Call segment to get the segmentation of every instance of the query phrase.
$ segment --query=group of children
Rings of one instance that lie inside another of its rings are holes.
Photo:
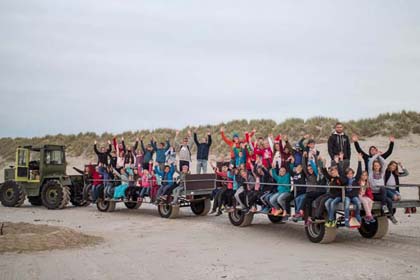
[[[408,172],[401,164],[393,161],[386,165],[385,159],[391,155],[394,143],[394,138],[390,136],[390,146],[387,152],[383,153],[373,146],[369,148],[369,153],[364,153],[358,142],[358,138],[355,134],[352,139],[358,152],[358,164],[356,173],[350,166],[351,151],[347,147],[349,140],[342,130],[342,124],[337,122],[336,129],[329,139],[329,145],[335,145],[330,149],[331,165],[327,169],[327,160],[321,157],[313,137],[306,135],[297,143],[292,146],[287,137],[279,135],[275,138],[271,135],[265,139],[261,137],[254,140],[255,129],[250,133],[246,132],[243,139],[234,133],[232,139],[227,138],[222,127],[220,136],[231,149],[231,158],[229,162],[222,166],[211,165],[222,182],[214,193],[214,202],[212,212],[221,215],[223,208],[234,212],[238,204],[242,211],[262,212],[287,219],[291,213],[291,202],[294,202],[295,213],[291,219],[295,220],[304,219],[306,224],[311,223],[315,218],[324,220],[324,212],[328,212],[325,226],[330,227],[336,227],[336,215],[339,203],[343,203],[344,209],[344,224],[350,228],[350,205],[353,205],[355,218],[358,222],[355,227],[360,226],[361,219],[361,211],[364,211],[364,219],[367,224],[375,221],[372,213],[373,201],[380,201],[382,206],[381,211],[388,216],[393,223],[397,222],[393,214],[392,202],[402,199],[398,189],[400,176],[408,176]],[[361,167],[364,160],[365,170]]]
[[[390,146],[387,152],[382,153],[373,145],[366,154],[361,148],[356,135],[351,137],[358,152],[358,164],[356,172],[349,166],[351,154],[348,147],[349,139],[343,132],[342,124],[337,123],[336,129],[329,139],[329,152],[332,164],[327,168],[327,159],[321,157],[313,137],[306,135],[297,143],[292,146],[287,136],[282,135],[255,138],[255,128],[251,133],[246,132],[242,140],[236,132],[230,139],[225,134],[224,128],[221,129],[221,138],[230,148],[230,161],[211,164],[219,180],[213,195],[214,200],[212,213],[222,215],[222,208],[232,212],[239,206],[242,212],[257,211],[287,219],[291,213],[291,203],[294,202],[295,212],[292,219],[296,221],[303,218],[307,224],[316,218],[324,220],[324,211],[328,213],[325,225],[330,228],[336,226],[336,213],[340,202],[344,204],[344,221],[346,226],[350,226],[350,204],[354,206],[354,215],[357,221],[361,223],[361,211],[364,211],[364,219],[366,223],[375,222],[372,212],[373,201],[381,201],[382,211],[395,223],[397,222],[393,214],[392,203],[401,199],[398,188],[400,176],[408,176],[408,171],[399,163],[392,161],[387,165],[385,160],[392,154],[394,139],[390,137]],[[139,203],[148,195],[154,201],[171,198],[173,203],[177,203],[182,191],[182,182],[190,172],[191,152],[193,142],[190,131],[180,144],[177,140],[178,132],[175,139],[175,146],[171,146],[169,140],[158,144],[152,137],[150,144],[145,146],[142,138],[137,140],[133,147],[127,148],[123,138],[120,144],[114,139],[107,149],[98,150],[95,142],[94,148],[98,158],[98,164],[96,170],[89,168],[88,172],[93,182],[93,197],[96,201],[101,186],[106,196],[116,199],[136,197]],[[211,140],[210,132],[200,143],[194,132],[194,139],[198,149],[198,161],[197,168],[206,169]],[[140,140],[141,151],[136,151]],[[174,180],[175,173],[180,175]],[[365,170],[361,167],[364,161]],[[178,155],[178,165],[175,164]]]

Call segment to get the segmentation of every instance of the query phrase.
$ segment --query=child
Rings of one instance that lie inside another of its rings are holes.
[[[172,146],[170,146],[168,150],[165,152],[166,162],[167,165],[175,164],[176,160],[176,155],[175,148]]]
[[[153,147],[153,140],[151,140],[151,143],[147,145],[147,147],[144,146],[143,137],[143,135],[140,140],[141,140],[141,146],[143,153],[143,169],[148,169],[149,167],[149,163],[152,159],[153,161],[153,156],[155,152],[155,150]]]
[[[358,184],[360,186],[359,193],[359,199],[361,202],[363,206],[363,208],[365,212],[365,222],[368,224],[374,221],[374,219],[372,213],[373,202],[374,196],[373,198],[372,190],[369,183],[368,177],[368,173],[367,171],[363,171],[359,181]]]
[[[141,180],[141,187],[142,187],[138,198],[138,202],[142,202],[145,196],[146,196],[150,195],[151,183],[151,179],[152,177],[149,170],[145,169],[144,171],[143,169],[143,173],[140,180]]]
[[[388,218],[390,219],[392,223],[396,224],[397,221],[392,212],[392,200],[387,196],[384,179],[385,173],[385,160],[381,156],[382,152],[379,152],[369,159],[368,167],[369,177],[369,182],[371,186],[375,202],[376,201],[381,201],[382,211],[384,214],[388,214]]]
[[[116,177],[120,178],[121,180],[121,184],[114,188],[114,194],[113,198],[115,199],[118,199],[125,198],[125,192],[129,185],[129,175],[127,170],[123,168],[120,170],[121,174],[119,174],[116,172],[114,173]]]
[[[176,148],[177,148],[179,157],[179,166],[181,166],[181,167],[185,165],[189,167],[190,167],[191,157],[191,151],[193,143],[193,141],[191,131],[188,131],[188,137],[184,137],[182,143],[179,143],[177,139],[179,135],[179,131],[176,131],[175,140],[174,140]]]
[[[109,165],[108,164],[108,157],[110,154],[112,150],[112,148],[111,141],[108,141],[108,149],[106,149],[103,147],[100,148],[100,152],[97,148],[97,142],[95,139],[94,144],[94,151],[96,154],[98,158],[98,160],[97,164],[101,163],[102,164],[105,166]]]
[[[387,186],[387,197],[393,200],[394,201],[399,201],[401,198],[398,187],[400,183],[399,178],[402,177],[408,176],[409,174],[408,170],[404,168],[401,162],[391,161],[388,165],[388,166],[385,173],[385,186]],[[402,172],[399,171],[399,167],[401,168]]]
[[[177,172],[179,175],[177,185],[173,190],[172,192],[173,196],[173,199],[171,204],[175,205],[178,204],[178,199],[181,194],[182,191],[184,191],[184,185],[186,180],[186,176],[189,174],[190,174],[189,168],[187,165],[183,165],[182,168],[181,173],[178,169]]]
[[[250,192],[254,190],[255,183],[255,179],[250,175],[249,176],[247,170],[243,168],[243,169],[240,170],[239,175],[241,176],[236,176],[236,180],[238,184],[239,187],[235,193],[234,196],[236,200],[240,205],[242,209],[243,212],[247,212],[251,209],[249,209],[248,200],[248,192]]]
[[[302,165],[299,165],[294,168],[294,171],[292,171],[292,176],[293,174],[292,180],[294,188],[296,188],[295,207],[295,213],[293,216],[293,221],[298,221],[303,215],[304,214],[302,208],[306,195],[306,187],[301,186],[306,184],[306,178]],[[291,162],[294,164],[294,161]]]
[[[210,214],[216,213],[216,216],[220,216],[222,213],[221,209],[222,209],[223,204],[224,200],[223,199],[225,196],[227,190],[233,188],[233,184],[231,179],[229,178],[228,177],[228,167],[225,165],[222,166],[222,171],[221,171],[212,164],[212,167],[215,173],[218,177],[217,179],[220,180],[227,180],[218,186],[216,190],[216,194],[214,195],[214,199],[212,211],[211,210]]]
[[[271,206],[276,210],[272,213],[274,216],[278,216],[283,213],[283,216],[286,217],[287,215],[286,208],[286,202],[287,198],[291,195],[290,191],[291,189],[290,185],[291,181],[291,177],[290,174],[285,167],[281,167],[278,174],[275,173],[274,169],[271,169],[271,173],[274,180],[278,185],[277,188],[277,192],[271,196],[269,201]]]
[[[157,145],[157,142],[152,138],[151,144],[153,148],[156,152],[156,161],[159,165],[159,167],[162,171],[163,170],[165,165],[166,159],[166,153],[169,149],[170,145],[169,137],[166,141],[166,144],[162,142]]]
[[[168,193],[171,188],[172,188],[173,184],[173,176],[175,171],[175,167],[174,165],[168,166],[166,165],[163,171],[159,169],[159,165],[160,164],[156,163],[154,171],[156,175],[157,174],[162,178],[161,181],[161,185],[158,191],[157,196],[158,199]]]

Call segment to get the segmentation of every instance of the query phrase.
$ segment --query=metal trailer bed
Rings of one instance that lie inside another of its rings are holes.
[[[106,198],[103,190],[100,194],[96,204],[99,211],[104,212],[114,212],[118,203],[124,203],[128,209],[139,209],[142,204],[152,204],[157,206],[159,215],[163,218],[176,218],[179,214],[180,208],[190,207],[193,213],[198,216],[203,216],[207,215],[211,207],[211,194],[215,187],[215,174],[188,174],[186,177],[186,181],[183,183],[184,189],[181,193],[178,202],[172,204],[172,197],[170,194],[167,199],[157,202],[153,202],[150,196],[144,198],[142,202],[137,202],[138,195],[132,196],[132,199],[120,199]]]
[[[330,243],[335,240],[338,228],[344,227],[344,205],[341,201],[337,207],[337,214],[339,217],[337,220],[337,227],[325,227],[325,219],[317,219],[305,226],[306,235],[311,242],[318,243]],[[363,216],[360,228],[358,228],[359,233],[365,238],[371,238],[378,239],[382,238],[387,234],[389,226],[388,216],[381,212],[381,202],[375,201],[372,209],[372,213],[374,217],[374,222],[366,223],[366,222]],[[259,212],[251,212],[245,213],[238,207],[233,211],[229,213],[229,219],[232,225],[240,227],[245,227],[251,225],[253,220],[254,215],[259,214],[267,215],[269,220],[273,223],[284,223],[282,216],[276,216]],[[401,184],[399,188],[418,188],[418,199],[409,199],[393,202],[393,209],[394,211],[399,208],[416,208],[420,207],[420,185],[412,184]],[[345,187],[327,186],[294,185],[297,187],[337,188],[342,189],[342,195],[343,201],[345,196]],[[350,204],[350,212],[355,209],[354,205]],[[290,207],[294,208],[294,203],[292,202]],[[361,215],[365,214],[362,208]],[[296,193],[296,188],[294,188],[294,192]]]

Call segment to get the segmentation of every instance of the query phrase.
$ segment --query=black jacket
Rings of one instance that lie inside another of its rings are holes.
[[[332,160],[335,157],[333,156],[338,155],[342,152],[344,153],[344,159],[349,160],[350,160],[351,156],[351,148],[350,141],[348,136],[344,134],[341,135],[334,133],[329,137],[328,144],[328,152]]]
[[[197,135],[198,134],[194,133],[194,141],[197,146],[197,160],[208,160],[209,152],[212,141],[211,135],[208,135],[208,139],[207,143],[200,143],[198,140]]]
[[[357,152],[362,154],[365,164],[365,170],[368,170],[368,167],[369,159],[373,156],[363,151],[358,142],[354,142],[355,148]],[[394,146],[394,142],[390,142],[389,147],[387,151],[381,155],[382,157],[382,158],[386,159],[392,154]]]
[[[94,150],[97,155],[98,159],[98,164],[101,163],[106,166],[107,164],[108,166],[108,157],[110,154],[112,150],[112,148],[111,143],[106,151],[107,152],[101,152],[97,149],[97,145],[95,143],[94,148]]]

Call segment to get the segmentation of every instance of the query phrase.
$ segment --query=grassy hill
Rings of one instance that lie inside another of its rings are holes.
[[[187,127],[181,130],[181,136],[186,134],[187,131],[197,129],[199,136],[204,136],[209,128],[214,135],[213,139],[212,154],[228,154],[228,147],[222,140],[219,134],[219,130],[224,125],[227,135],[232,135],[232,132],[237,132],[241,135],[246,131],[250,131],[255,127],[257,130],[257,136],[266,136],[270,134],[287,134],[292,141],[297,141],[303,134],[313,134],[318,141],[322,142],[326,141],[332,130],[335,124],[338,120],[333,118],[315,117],[306,120],[295,118],[291,118],[281,123],[277,123],[272,120],[237,120],[219,124],[195,127]],[[67,149],[67,155],[76,157],[81,155],[94,159],[93,146],[94,139],[98,140],[99,145],[105,144],[107,140],[111,140],[115,136],[118,138],[124,137],[127,143],[131,145],[139,135],[145,136],[145,141],[149,141],[151,134],[159,141],[162,141],[168,137],[173,140],[176,131],[172,129],[157,129],[155,130],[128,131],[116,135],[105,133],[99,135],[92,132],[67,135],[60,134],[56,135],[47,135],[43,137],[25,138],[0,138],[0,163],[9,162],[14,160],[15,152],[15,148],[20,145],[61,144],[66,145]],[[403,137],[411,133],[420,134],[420,113],[409,111],[403,111],[399,113],[389,113],[381,114],[374,118],[370,118],[355,120],[344,122],[347,134],[355,133],[363,137],[370,137],[378,135],[387,136],[393,134],[397,138]],[[192,152],[195,153],[195,146]]]

